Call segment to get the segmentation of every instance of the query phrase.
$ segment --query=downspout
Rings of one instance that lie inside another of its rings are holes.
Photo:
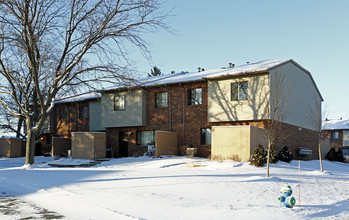
[[[172,111],[171,107],[172,109],[171,100],[171,91],[169,88],[168,92],[169,102],[169,131],[173,132],[172,131]]]
[[[185,117],[186,119],[185,115],[186,111],[185,113],[185,105],[186,101],[185,96],[185,89],[183,85],[183,146],[185,146]]]

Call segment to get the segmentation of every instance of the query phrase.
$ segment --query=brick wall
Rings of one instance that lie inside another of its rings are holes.
[[[318,159],[317,134],[316,132],[308,129],[302,128],[288,124],[284,123],[280,123],[278,126],[278,131],[276,135],[275,148],[276,152],[280,150],[283,145],[287,146],[294,156],[294,159]],[[211,126],[235,126],[248,125],[255,126],[266,129],[268,121],[264,120],[258,120],[256,121],[244,121],[228,122],[214,123],[210,123]],[[298,147],[303,147],[308,148],[312,150],[312,155],[308,156],[302,156],[298,155]],[[265,150],[268,146],[263,146]]]
[[[330,148],[335,148],[336,150],[343,147],[343,130],[325,130],[323,131],[322,132],[322,138],[325,140],[329,140],[330,142]],[[331,134],[333,132],[338,132],[338,139],[332,139]]]
[[[90,116],[88,114],[88,118],[79,118],[79,107],[86,106],[88,109],[89,105],[88,102],[74,102],[76,103],[57,104],[55,107],[55,112],[56,113],[52,114],[53,118],[54,135],[57,136],[66,138],[71,137],[71,132],[82,132],[89,131],[89,118]],[[67,116],[65,119],[61,119],[60,116],[60,112],[65,110],[66,108]]]
[[[199,83],[166,86],[162,87],[155,87],[147,88],[146,126],[142,127],[122,128],[107,128],[107,144],[111,147],[115,149],[115,155],[118,155],[118,134],[121,132],[131,132],[133,135],[128,135],[129,147],[129,156],[136,154],[141,155],[145,152],[147,148],[143,146],[136,145],[136,135],[137,131],[158,130],[177,132],[178,148],[178,155],[182,154],[181,150],[186,146],[199,147],[199,156],[206,156],[210,155],[210,146],[200,146],[200,136],[201,128],[205,128],[209,127],[207,120],[207,82],[197,82]],[[202,88],[202,105],[189,105],[189,90],[195,88]],[[168,108],[158,108],[155,104],[156,100],[155,97],[157,92],[168,92]]]

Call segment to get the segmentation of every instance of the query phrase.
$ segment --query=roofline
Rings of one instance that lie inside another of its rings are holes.
[[[115,92],[119,90],[131,90],[139,88],[139,89],[143,89],[155,87],[160,87],[176,85],[187,84],[191,83],[204,82],[209,81],[205,78],[201,78],[203,79],[190,80],[186,81],[176,82],[161,84],[147,85],[149,86],[143,85],[129,86],[125,87],[113,88],[108,89],[100,90],[97,92],[104,93]]]
[[[231,75],[224,75],[213,77],[204,77],[203,79],[209,80],[213,80],[224,79],[237,77],[246,76],[256,75],[263,74],[267,74],[270,72],[267,70],[258,70],[260,71],[256,71],[242,72],[237,74]]]
[[[56,99],[55,104],[74,103],[72,102],[81,102],[97,99],[101,98],[99,97],[92,97],[79,100],[71,101],[65,101],[63,100],[72,99],[78,96],[90,93],[92,92],[85,92],[83,93],[77,94],[72,96],[66,97],[64,97],[60,99]],[[94,91],[95,93],[99,93],[98,91]]]
[[[226,75],[214,77],[211,78],[206,76],[201,79],[177,82],[161,84],[147,86],[143,85],[125,86],[127,87],[113,88],[100,90],[96,91],[102,93],[107,92],[112,92],[120,90],[131,89],[138,88],[136,87],[142,88],[155,87],[160,86],[164,86],[180,84],[189,83],[200,82],[204,81],[220,79],[237,77],[253,75],[258,74],[266,74],[270,72],[270,70],[272,70],[288,63],[291,63],[304,72],[309,76],[317,92],[321,99],[321,102],[324,101],[323,97],[320,92],[310,72],[296,62],[292,59],[289,59],[282,62],[269,68],[263,69],[265,70],[252,71],[248,71],[239,73],[232,75]]]

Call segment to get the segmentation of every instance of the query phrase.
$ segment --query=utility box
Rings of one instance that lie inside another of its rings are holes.
[[[106,158],[106,133],[104,132],[72,132],[72,158],[75,159],[88,159],[92,160]]]
[[[251,155],[260,143],[265,150],[267,146],[266,130],[258,127],[252,126],[246,125],[248,126],[213,126],[212,129],[211,157],[212,159],[223,160],[227,159],[243,161],[248,161]]]
[[[17,157],[21,157],[22,155],[22,139],[18,138],[0,138],[0,156],[3,157],[10,157],[8,158]]]

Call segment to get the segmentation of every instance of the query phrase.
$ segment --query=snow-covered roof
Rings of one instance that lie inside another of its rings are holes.
[[[342,130],[349,129],[349,120],[327,120],[322,122],[322,129],[325,130]]]
[[[92,99],[100,98],[102,96],[99,93],[95,92],[86,92],[88,93],[83,93],[75,95],[73,95],[62,97],[56,99],[55,103],[64,103],[73,102],[84,101]]]
[[[257,62],[254,62],[231,68],[227,68],[210,70],[188,73],[190,72],[184,72],[158,76],[150,77],[138,81],[138,86],[152,86],[170,84],[177,83],[194,81],[224,77],[229,76],[235,76],[243,74],[257,73],[261,72],[265,72],[285,63],[292,61],[293,60],[265,60]],[[117,85],[119,86],[115,86],[102,90],[105,91],[117,89],[123,88],[126,86],[121,86]]]

